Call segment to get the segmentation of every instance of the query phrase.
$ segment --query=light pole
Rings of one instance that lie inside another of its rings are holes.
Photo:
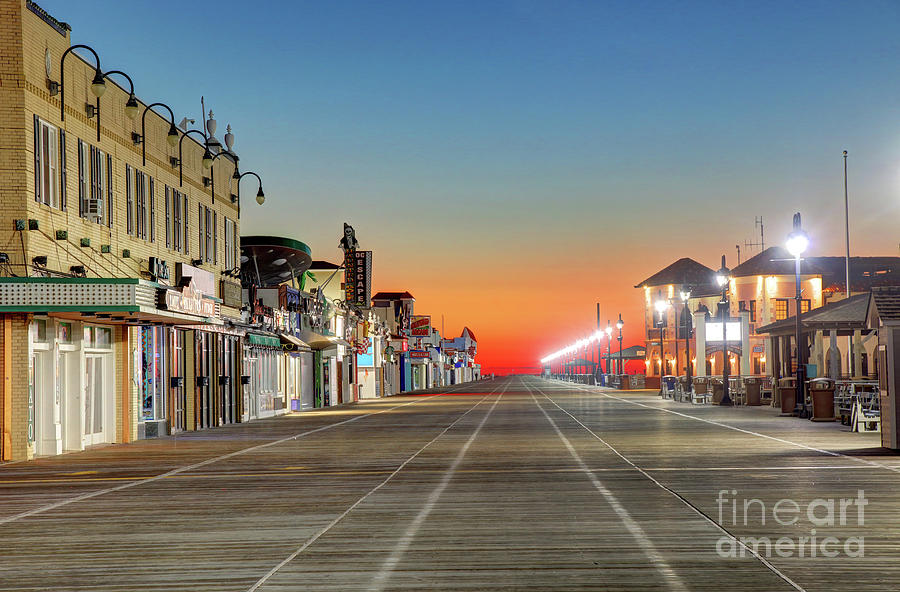
[[[690,341],[692,330],[692,320],[689,308],[689,300],[691,292],[690,287],[684,287],[680,293],[683,304],[683,314],[686,318],[685,335],[686,359],[686,366],[685,371],[687,386],[689,390],[692,386],[692,366],[690,350]]]
[[[624,324],[620,313],[617,321],[616,326],[619,332],[618,336],[619,352],[619,366],[618,370],[619,374],[624,374],[624,369],[622,361],[622,344],[623,338],[622,331]]]
[[[607,358],[606,371],[607,375],[611,375],[610,369],[611,359],[611,347],[612,331],[612,327],[608,318],[607,328],[606,326],[605,332],[607,337]],[[607,381],[608,384],[608,378]]]
[[[169,112],[170,118],[170,127],[167,136],[167,142],[170,147],[174,148],[179,142],[179,134],[174,122],[174,114],[171,108],[167,105],[161,102],[157,102],[146,106],[143,111],[141,118],[141,133],[132,132],[132,140],[134,144],[142,144],[142,160],[143,166],[146,166],[146,124],[145,120],[147,111],[151,110],[155,106],[159,106],[163,107]]]
[[[808,417],[805,392],[805,380],[804,349],[801,345],[801,305],[802,301],[800,269],[801,256],[809,246],[809,236],[801,229],[801,216],[799,212],[793,216],[793,230],[788,236],[786,243],[786,248],[795,259],[795,297],[796,301],[795,322],[795,338],[797,367],[796,372],[796,390],[798,399],[796,403],[795,411],[801,419]]]
[[[723,382],[723,397],[719,404],[721,406],[729,406],[734,405],[729,394],[729,378],[730,368],[727,335],[726,327],[730,311],[727,295],[730,271],[727,267],[725,255],[722,255],[722,266],[717,273],[716,279],[722,290],[722,299],[719,303],[719,315],[722,323],[723,339],[723,368],[722,372]]]
[[[659,327],[660,351],[660,363],[659,367],[660,385],[660,389],[662,389],[662,378],[665,369],[664,346],[664,336],[666,321],[666,312],[669,306],[668,301],[662,297],[661,291],[659,291],[657,300],[655,303],[655,307],[659,315],[659,319],[658,323]]]

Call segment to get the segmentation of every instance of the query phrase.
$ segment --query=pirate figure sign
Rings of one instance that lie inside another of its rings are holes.
[[[346,223],[344,223],[344,229],[343,236],[340,242],[339,247],[344,251],[345,255],[349,251],[354,251],[358,248],[359,244],[356,239],[353,227]]]

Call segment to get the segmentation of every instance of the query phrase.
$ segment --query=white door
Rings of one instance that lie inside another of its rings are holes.
[[[84,447],[105,442],[107,441],[107,434],[111,433],[106,410],[109,403],[109,394],[106,390],[105,369],[105,356],[88,354],[85,357],[86,372],[85,377],[85,387],[83,403],[83,439]]]
[[[259,413],[258,409],[259,393],[259,374],[258,370],[259,362],[258,358],[247,358],[245,362],[246,373],[250,376],[250,383],[243,386],[244,414],[244,421],[257,418]]]
[[[60,408],[61,394],[60,389],[64,387],[64,381],[53,380],[53,369],[50,363],[51,355],[50,351],[33,351],[32,356],[31,368],[32,374],[31,378],[35,403],[35,433],[36,454],[41,456],[56,455],[62,453],[62,432]],[[56,369],[57,376],[65,377],[65,363],[64,354],[60,354],[60,358],[58,362],[61,366]]]

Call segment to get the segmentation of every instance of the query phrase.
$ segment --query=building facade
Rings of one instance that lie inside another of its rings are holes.
[[[164,106],[150,107],[133,94],[129,82],[89,48],[71,48],[69,28],[29,0],[3,0],[0,71],[2,116],[0,151],[0,324],[3,328],[3,375],[0,411],[2,460],[19,459],[238,421],[241,412],[236,383],[222,381],[240,366],[240,332],[227,328],[227,318],[240,319],[240,286],[236,280],[240,206],[232,179],[238,161],[230,156],[216,159],[212,169],[203,165],[213,122],[187,138]]]

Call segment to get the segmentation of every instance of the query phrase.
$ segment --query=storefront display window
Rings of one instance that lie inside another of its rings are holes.
[[[165,333],[166,329],[162,327],[141,327],[141,365],[142,375],[141,390],[142,402],[141,421],[148,421],[166,419],[166,394],[165,383],[167,372],[167,344]]]
[[[72,342],[72,323],[64,322],[59,322],[57,328],[57,337],[59,342],[63,343],[68,344]]]

